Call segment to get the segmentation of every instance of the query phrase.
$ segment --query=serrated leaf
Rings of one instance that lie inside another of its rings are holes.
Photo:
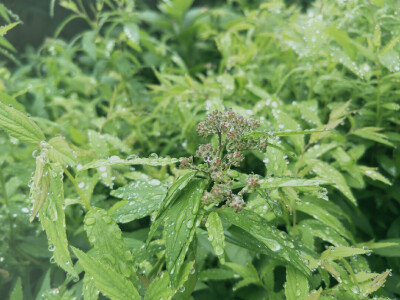
[[[174,201],[181,195],[182,191],[195,175],[197,172],[193,171],[185,174],[177,179],[172,185],[169,189],[166,197],[160,206],[156,213],[155,221],[151,225],[149,234],[147,239],[147,243],[149,243],[156,231],[163,221],[167,210]]]
[[[381,287],[383,286],[385,282],[387,277],[391,274],[392,270],[387,270],[387,271],[379,275],[367,285],[362,287],[362,290],[364,294],[368,295],[376,291]]]
[[[144,300],[165,299],[171,299],[174,294],[174,292],[169,286],[169,276],[165,272],[160,275],[160,276],[153,280],[153,281],[147,289],[144,298]]]
[[[149,215],[153,212],[158,209],[167,193],[167,187],[159,181],[155,179],[147,181],[142,181],[138,180],[111,192],[111,195],[120,198],[124,199],[124,201],[119,201],[108,211],[111,217],[119,223],[126,223]]]
[[[324,259],[329,259],[333,260],[351,256],[370,253],[371,251],[372,250],[368,250],[359,248],[340,246],[338,247],[330,247],[330,249],[326,250],[321,254],[321,258]]]
[[[202,215],[198,214],[201,200],[207,182],[205,180],[193,179],[185,188],[184,192],[181,195],[172,205],[168,211],[168,215],[165,219],[164,233],[166,240],[166,266],[172,281],[175,284],[184,259],[195,233],[196,229],[200,222]]]
[[[303,261],[301,260],[300,255],[296,249],[293,242],[290,239],[288,235],[277,229],[272,227],[265,219],[249,210],[244,210],[237,212],[230,208],[226,208],[217,212],[222,218],[236,226],[248,232],[248,233],[270,249],[271,253],[276,257],[285,263],[288,263],[294,266],[306,275],[310,275],[310,271]]]
[[[389,146],[394,147],[394,145],[387,140],[389,138],[383,134],[382,134],[378,132],[382,130],[382,128],[372,127],[363,127],[365,128],[358,129],[351,132],[351,134],[367,139]]]
[[[122,238],[121,230],[104,209],[94,207],[89,210],[85,217],[84,223],[85,223],[84,227],[90,242],[97,254],[98,259],[105,265],[107,265],[126,278],[132,281],[135,286],[138,286],[138,278],[133,267],[133,257]]]
[[[335,246],[348,245],[348,243],[337,231],[332,229],[331,227],[324,224],[325,222],[321,222],[317,220],[311,219],[301,221],[298,225],[298,229],[306,234],[310,234],[312,238],[318,237],[324,241],[328,242]],[[308,214],[312,214],[312,209],[311,209]],[[324,219],[322,215],[318,217]],[[330,223],[329,221],[325,221],[328,223]],[[314,241],[311,242],[314,244]]]
[[[374,168],[363,166],[359,166],[359,168],[365,176],[366,176],[374,180],[377,180],[382,182],[388,185],[392,185],[390,181],[385,177],[382,175],[377,171],[376,172],[376,168]]]
[[[289,265],[286,268],[286,276],[285,291],[285,295],[287,300],[293,300],[304,299],[307,297],[309,289],[308,280],[306,276],[301,272]]]
[[[316,204],[307,201],[305,202],[301,202],[297,203],[296,208],[300,211],[312,216],[316,219],[332,228],[342,235],[348,239],[352,239],[350,234],[345,228],[341,222],[334,216],[328,212],[328,211]]]
[[[131,282],[118,272],[113,269],[99,260],[91,257],[80,250],[76,248],[72,247],[74,253],[77,257],[84,270],[89,277],[93,277],[93,282],[95,286],[101,293],[110,298],[114,300],[119,300],[136,299],[140,300],[141,298],[138,292]]]
[[[62,168],[58,165],[52,164],[51,168],[47,168],[48,175],[50,183],[49,193],[39,213],[39,219],[46,233],[49,243],[49,250],[53,251],[53,256],[56,263],[69,274],[76,278],[78,275],[74,269],[73,266],[68,248],[68,243],[65,224],[65,213],[63,208],[64,202],[63,175]]]
[[[13,137],[25,142],[36,144],[38,144],[43,140],[45,140],[45,136],[39,127],[29,118],[21,112],[11,107],[0,102],[0,128],[5,131]]]
[[[333,182],[335,187],[345,195],[351,202],[353,204],[357,207],[357,203],[345,179],[341,173],[329,164],[319,160],[313,159],[307,161],[307,163],[312,169],[320,178],[329,182]]]
[[[173,158],[151,158],[153,157],[145,158],[140,158],[130,159],[124,160],[117,156],[112,156],[107,159],[102,159],[93,161],[83,166],[79,171],[88,170],[86,169],[118,165],[142,165],[159,166],[163,166],[179,162],[179,159]]]
[[[317,290],[312,292],[307,296],[306,300],[316,300],[320,299],[321,291],[322,293],[322,288],[321,288]]]
[[[58,136],[49,140],[48,142],[51,146],[48,150],[48,156],[51,161],[60,163],[62,165],[74,165],[75,163],[75,159],[74,154],[72,150],[69,146],[64,137],[60,136]]]
[[[10,24],[4,26],[0,26],[0,36],[4,36],[7,32],[22,22],[18,21],[18,22],[14,22]]]
[[[227,262],[229,263],[225,263],[225,265],[232,269],[232,270],[243,278],[244,279],[240,281],[235,285],[235,289],[238,289],[247,285],[252,284],[262,285],[257,271],[254,266],[250,264],[249,263],[247,267],[235,263]]]
[[[108,155],[109,153],[109,149],[107,143],[107,142],[104,136],[97,132],[89,129],[88,134],[90,148],[100,157],[103,157]]]
[[[33,175],[30,191],[30,200],[33,204],[32,212],[30,218],[31,223],[36,216],[43,205],[44,201],[45,201],[50,184],[50,180],[48,172],[47,159],[47,151],[42,151],[36,158],[36,166],[34,176]]]
[[[14,107],[20,111],[24,113],[26,112],[25,107],[22,105],[16,100],[12,97],[8,95],[2,91],[0,91],[0,102],[1,102],[6,105],[10,105]]]
[[[208,238],[212,245],[214,250],[214,252],[218,257],[221,263],[225,262],[224,252],[225,246],[225,240],[224,231],[222,225],[222,223],[219,216],[216,212],[211,212],[208,217],[207,219],[206,226],[208,233],[209,238]]]
[[[176,289],[175,290],[175,294],[173,298],[175,300],[185,300],[190,298],[195,287],[197,280],[198,276],[196,271],[196,267],[194,258],[194,254],[192,252],[191,256],[191,260],[186,261],[182,267],[177,277],[175,285]]]
[[[11,293],[9,300],[23,300],[23,293],[21,281],[21,278],[19,277],[16,282],[14,287]]]
[[[95,286],[93,280],[92,281],[88,275],[89,274],[85,274],[83,281],[82,287],[83,295],[84,300],[97,300],[98,298],[99,291]]]
[[[315,179],[304,179],[298,178],[300,179],[286,178],[267,178],[269,179],[264,179],[259,181],[260,187],[263,188],[269,189],[273,188],[288,187],[314,187],[319,188],[321,184],[322,185],[330,184],[328,181]]]

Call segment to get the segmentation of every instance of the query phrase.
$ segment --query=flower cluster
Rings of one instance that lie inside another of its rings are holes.
[[[231,111],[215,111],[207,116],[206,120],[198,124],[198,132],[200,136],[207,137],[211,135],[216,135],[218,139],[218,145],[208,144],[201,145],[196,152],[195,156],[201,159],[204,163],[202,164],[194,165],[193,161],[193,157],[181,159],[181,168],[189,168],[201,171],[207,174],[213,182],[211,190],[205,193],[202,201],[206,204],[212,203],[217,204],[224,202],[226,206],[234,207],[236,210],[240,210],[245,204],[243,197],[244,193],[253,192],[258,183],[258,179],[254,176],[250,176],[246,186],[238,193],[234,194],[232,190],[233,186],[233,181],[230,176],[229,171],[231,167],[239,167],[244,158],[243,151],[250,150],[259,150],[265,152],[267,145],[267,140],[263,138],[258,139],[248,138],[248,135],[259,127],[258,121],[251,119],[246,119],[242,116]]]

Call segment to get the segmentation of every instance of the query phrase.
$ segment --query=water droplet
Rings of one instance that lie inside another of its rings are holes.
[[[49,244],[48,249],[48,250],[52,252],[55,251],[55,246],[53,244]]]
[[[185,291],[185,287],[184,286],[180,286],[179,288],[179,292],[183,293]]]
[[[86,225],[91,225],[95,224],[96,220],[93,218],[90,217],[86,219],[85,222]]]
[[[215,249],[215,254],[218,256],[222,255],[224,252],[222,247],[218,246],[216,246]]]
[[[159,158],[157,157],[159,156],[155,153],[151,153],[149,157],[155,159]]]

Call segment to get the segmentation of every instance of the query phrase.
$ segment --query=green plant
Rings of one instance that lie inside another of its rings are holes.
[[[182,299],[352,299],[398,297],[399,289],[399,137],[397,86],[399,55],[398,9],[394,1],[316,1],[304,12],[279,0],[260,3],[253,1],[218,1],[207,6],[191,1],[163,1],[153,7],[141,1],[96,1],[96,5],[64,0],[58,3],[73,13],[37,51],[27,50],[20,65],[0,67],[0,126],[6,134],[0,134],[0,238],[7,242],[0,246],[0,294],[31,299],[97,299],[100,293],[109,298]],[[57,38],[64,27],[79,19],[90,27],[68,42]],[[27,199],[29,194],[34,205],[31,212]]]

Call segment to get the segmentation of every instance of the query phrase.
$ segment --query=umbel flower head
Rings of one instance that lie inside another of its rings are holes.
[[[209,114],[205,120],[199,123],[197,129],[200,136],[207,137],[211,135],[217,135],[218,145],[208,144],[200,145],[194,156],[201,159],[203,163],[195,165],[192,157],[181,159],[181,168],[188,168],[200,171],[208,175],[212,181],[213,185],[210,191],[205,193],[202,201],[206,204],[212,203],[217,204],[224,202],[226,206],[234,207],[236,211],[242,209],[245,204],[243,198],[243,194],[253,191],[258,183],[258,179],[254,176],[250,176],[246,186],[239,193],[235,194],[232,192],[233,184],[229,171],[232,166],[239,167],[244,158],[243,151],[252,150],[266,151],[267,143],[266,138],[255,139],[246,136],[259,127],[259,121],[252,119],[246,119],[242,116],[232,111],[220,111],[216,110]]]

